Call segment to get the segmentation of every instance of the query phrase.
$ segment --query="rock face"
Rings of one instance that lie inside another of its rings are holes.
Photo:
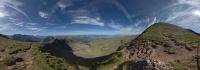
[[[170,70],[170,66],[164,62],[161,61],[155,58],[154,58],[153,54],[155,53],[153,49],[152,51],[152,48],[143,46],[141,45],[142,46],[127,47],[128,51],[127,49],[128,57],[129,60],[134,60],[136,59],[137,61],[133,63],[127,65],[127,70]]]
[[[160,61],[153,59],[146,59],[144,60],[138,61],[132,64],[130,64],[127,66],[127,70],[170,70],[170,67],[164,63]]]

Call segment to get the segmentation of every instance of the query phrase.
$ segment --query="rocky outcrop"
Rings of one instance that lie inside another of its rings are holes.
[[[170,66],[166,63],[159,60],[153,57],[153,53],[155,53],[153,49],[146,44],[144,43],[145,44],[135,46],[127,47],[127,50],[126,50],[128,54],[128,56],[127,56],[129,61],[136,60],[136,62],[132,63],[131,63],[126,66],[128,68],[125,70],[170,70]]]
[[[154,59],[143,59],[145,60],[138,61],[134,63],[127,65],[127,69],[125,70],[170,70],[170,66],[158,60]]]
[[[150,48],[152,47],[147,46],[148,43],[138,44],[140,42],[136,42],[136,44],[135,42],[133,46],[130,46],[126,48],[126,50],[127,48],[126,53],[128,53],[128,57],[127,55],[128,59],[135,59],[140,58],[144,59],[142,58],[147,58],[151,56],[153,52],[154,51]]]

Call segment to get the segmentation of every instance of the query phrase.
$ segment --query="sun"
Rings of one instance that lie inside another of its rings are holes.
[[[1,12],[0,13],[0,18],[7,16],[6,15],[5,13]]]
[[[194,14],[200,16],[200,11],[196,10],[195,12],[194,10]]]

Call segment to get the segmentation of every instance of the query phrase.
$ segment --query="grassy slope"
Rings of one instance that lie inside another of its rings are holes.
[[[188,31],[182,28],[178,27],[177,26],[165,23],[159,23],[155,24],[146,30],[139,38],[139,39],[143,38],[141,39],[151,40],[162,41],[160,42],[165,41],[163,35],[161,34],[169,34],[174,37],[175,37],[175,41],[176,40],[179,42],[190,43],[198,41],[200,38],[199,36]]]
[[[12,56],[12,57],[17,54],[22,53],[27,54],[25,55],[29,55],[30,56],[21,57],[25,60],[21,62],[30,63],[31,67],[27,68],[29,69],[23,69],[25,68],[20,69],[17,64],[13,65],[12,66],[12,67],[16,67],[17,69],[15,70],[24,70],[22,69],[27,70],[77,70],[75,66],[75,65],[72,64],[65,61],[64,59],[53,56],[45,52],[43,52],[41,51],[41,47],[43,47],[43,45],[39,43],[22,42],[15,41],[10,39],[7,39],[0,37],[0,50],[6,50],[3,52],[1,52],[5,54],[1,55],[0,59],[3,59],[3,61],[0,61],[0,70],[7,70],[7,66],[8,65],[4,64],[6,59],[2,58],[8,56]]]
[[[30,48],[30,43],[20,42],[9,39],[7,39],[0,37],[0,49],[3,50],[8,50],[8,53],[13,53],[20,50],[23,51],[24,51]]]
[[[0,60],[0,68],[1,66],[5,69],[3,70],[7,70],[7,65],[6,64],[14,61],[14,58],[10,58],[10,60],[8,60],[9,57],[13,57],[12,53],[13,54],[15,54],[20,51],[25,51],[30,48],[29,44],[31,43],[26,43],[22,42],[14,41],[10,39],[5,39],[7,38],[0,37],[0,48],[2,56],[1,54],[0,57],[2,60],[1,62]]]
[[[140,41],[139,42],[140,44],[145,42],[148,41],[150,42],[151,48],[153,44],[154,45],[158,45],[156,49],[154,46],[154,50],[156,50],[156,53],[159,54],[157,58],[158,59],[165,61],[170,61],[170,63],[173,67],[174,70],[185,70],[192,69],[192,70],[196,68],[196,61],[194,61],[193,57],[195,56],[196,52],[196,50],[185,50],[189,48],[187,47],[190,46],[189,49],[194,49],[194,43],[200,40],[200,36],[197,35],[191,32],[184,29],[171,24],[163,23],[156,23],[150,27],[145,31],[137,38],[132,42]],[[170,53],[166,54],[163,50],[165,50]],[[168,54],[171,53],[172,53],[173,51],[173,54]],[[167,37],[165,36],[166,34],[167,36]],[[183,45],[178,45],[181,44]],[[167,47],[166,45],[167,43]],[[186,48],[183,48],[184,47]]]
[[[32,67],[29,69],[27,70],[68,70],[75,70],[79,69],[84,70],[89,70],[90,66],[88,67],[82,66],[78,64],[70,63],[61,58],[53,56],[50,54],[46,52],[42,52],[41,49],[43,46],[43,45],[39,43],[21,42],[16,41],[9,39],[7,39],[0,37],[0,48],[8,50],[7,55],[12,55],[8,53],[16,52],[13,54],[17,54],[19,53],[15,51],[20,51],[18,52],[24,51],[25,54],[30,55],[28,58],[29,59],[28,62],[32,62]],[[89,49],[93,52],[89,54],[93,54],[95,56],[101,56],[113,53],[118,47],[120,45],[122,45],[121,41],[122,39],[124,44],[125,43],[133,39],[131,38],[133,37],[123,37],[121,38],[113,39],[99,40],[95,40],[95,41],[88,43],[90,44],[94,46],[96,46]],[[118,56],[118,53],[111,58],[105,61],[101,62],[100,62],[99,66],[97,66],[99,69],[104,70],[106,69],[104,68],[108,68],[114,65],[111,63],[115,62],[113,63],[120,61],[121,57],[122,56]],[[5,69],[6,70],[7,66],[1,62],[0,63],[0,67]],[[78,41],[75,43],[83,43]],[[100,48],[104,50],[105,51],[100,50],[97,49],[101,49]],[[105,47],[110,47],[109,49],[108,49]],[[82,53],[84,52],[86,51],[82,51]],[[105,48],[105,50],[103,49]],[[87,63],[86,65],[88,65]],[[98,67],[100,66],[100,68]],[[101,69],[102,67],[103,69]],[[108,44],[105,44],[106,43]]]
[[[120,46],[125,44],[131,41],[134,37],[130,36],[125,37],[116,38],[108,39],[101,39],[92,41],[88,43],[79,42],[75,42],[70,44],[74,50],[74,54],[76,54],[76,55],[88,58],[98,57],[108,55],[116,51]]]

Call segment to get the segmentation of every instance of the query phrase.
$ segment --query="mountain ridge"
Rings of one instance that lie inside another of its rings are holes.
[[[196,51],[194,49],[198,46],[194,45],[198,43],[195,43],[200,40],[200,36],[197,35],[180,27],[171,24],[161,23],[156,23],[145,30],[144,32],[131,42],[129,46],[124,49],[126,51],[122,53],[124,53],[128,55],[126,56],[129,61],[135,61],[141,63],[139,62],[143,62],[154,61],[149,63],[158,64],[155,66],[150,66],[150,70],[153,69],[175,70],[178,69],[184,70],[191,69],[195,69],[195,67],[190,67],[192,66],[196,66],[195,62],[193,57],[196,55]],[[128,66],[128,68],[130,67],[133,69],[136,69],[135,64],[131,64],[133,65]],[[139,70],[145,70],[142,66]],[[130,70],[132,70],[131,69],[127,69]],[[184,55],[187,54],[189,55]],[[153,62],[155,61],[156,63]],[[140,64],[139,67],[141,66]],[[149,67],[149,66],[145,66],[148,67]],[[164,67],[159,67],[162,66]]]

